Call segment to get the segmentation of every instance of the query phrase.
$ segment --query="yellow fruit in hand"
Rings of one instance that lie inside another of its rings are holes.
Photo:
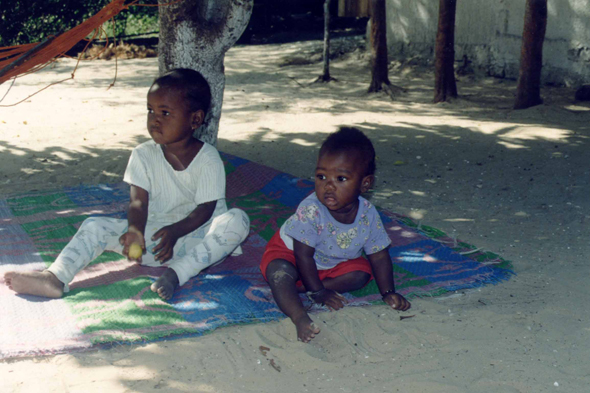
[[[128,253],[129,258],[132,259],[137,259],[141,257],[143,252],[141,247],[140,245],[136,243],[132,243],[129,248]]]

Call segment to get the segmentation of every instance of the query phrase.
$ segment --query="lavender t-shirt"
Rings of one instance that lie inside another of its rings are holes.
[[[359,208],[354,222],[350,224],[343,224],[334,219],[327,208],[318,199],[314,192],[301,202],[296,211],[283,225],[280,230],[281,238],[289,249],[293,250],[293,238],[315,249],[314,257],[318,270],[325,270],[330,269],[342,262],[360,257],[364,249],[367,256],[378,252],[389,246],[391,241],[375,208],[368,200],[359,195]]]

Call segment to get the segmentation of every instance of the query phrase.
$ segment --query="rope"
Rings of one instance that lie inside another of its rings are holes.
[[[116,15],[132,6],[160,7],[176,4],[185,0],[177,0],[163,4],[138,4],[139,0],[133,0],[126,4],[126,0],[113,0],[97,13],[77,26],[59,35],[50,37],[41,43],[32,43],[0,48],[0,85],[8,80],[13,79],[11,86],[16,78],[38,71],[50,64],[60,57],[67,57],[66,52],[79,42],[84,40],[88,41],[84,49],[78,57],[76,65],[69,78],[51,84],[15,104],[7,105],[0,105],[0,107],[12,106],[24,101],[43,90],[55,84],[60,83],[73,79],[81,59],[80,55],[86,51],[92,41],[104,32],[102,26]],[[105,32],[106,39],[105,50],[108,46],[108,36]],[[90,40],[85,38],[92,33]],[[115,79],[109,88],[113,86],[116,80],[116,74]]]
[[[60,35],[54,37],[50,44],[29,56],[24,64],[14,67],[0,77],[0,84],[27,71],[40,64],[44,64],[65,53],[77,43],[82,40],[100,26],[129,6],[124,4],[126,0],[114,0],[95,15],[89,18],[79,25]],[[0,60],[0,67],[3,68],[14,62],[15,55],[22,55],[37,45],[36,43],[12,47],[9,52],[10,58],[6,59],[6,54],[3,53],[4,60]]]

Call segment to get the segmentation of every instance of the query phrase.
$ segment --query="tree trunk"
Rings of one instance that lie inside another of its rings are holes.
[[[521,52],[521,58],[519,75],[516,98],[514,108],[517,109],[523,109],[537,105],[542,104],[543,101],[540,94],[542,59],[542,52],[545,35],[547,20],[547,0],[527,0],[526,4]]]
[[[457,97],[457,90],[454,69],[454,62],[455,58],[454,43],[456,4],[457,0],[439,0],[439,13],[438,28],[435,51],[436,55],[435,66],[435,88],[434,103],[439,102],[446,101],[448,97]]]
[[[381,91],[383,85],[391,85],[388,76],[388,60],[386,34],[386,0],[371,0],[371,6],[370,10],[371,16],[371,29],[370,33],[371,43],[371,63],[372,79],[368,92],[376,92]]]
[[[323,73],[321,77],[321,81],[328,82],[332,79],[330,75],[329,65],[330,61],[329,57],[330,47],[330,0],[324,0],[324,35],[323,58]]]
[[[158,53],[160,75],[174,68],[190,68],[198,71],[206,78],[210,85],[212,96],[211,106],[206,118],[205,123],[198,131],[200,139],[211,144],[216,145],[219,122],[221,112],[225,82],[224,67],[224,57],[226,52],[238,39],[245,30],[252,12],[253,0],[186,0],[175,4],[159,7],[159,21],[160,27]],[[167,4],[170,0],[157,0],[161,4]]]

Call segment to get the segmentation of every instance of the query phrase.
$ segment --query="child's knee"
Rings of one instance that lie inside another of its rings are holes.
[[[116,220],[112,218],[106,217],[90,217],[85,219],[81,225],[80,230],[84,229],[85,230],[93,232],[97,232],[103,230],[103,228],[113,226],[110,224]]]
[[[238,234],[245,239],[249,232],[250,226],[250,220],[246,213],[240,209],[233,208],[214,218],[214,219],[211,225],[211,230],[214,231],[224,233],[229,230]]]
[[[294,265],[287,261],[279,259],[270,262],[266,269],[266,276],[268,283],[277,285],[280,284],[284,284],[285,280],[290,281],[296,282],[298,279],[298,273]]]
[[[227,213],[231,214],[239,223],[242,228],[247,232],[249,231],[250,225],[250,220],[248,216],[243,210],[237,208],[233,208],[227,211]]]
[[[100,223],[100,218],[98,217],[90,217],[86,219],[85,219],[81,225],[78,232],[83,233],[96,235],[100,235],[104,227],[105,226]]]

